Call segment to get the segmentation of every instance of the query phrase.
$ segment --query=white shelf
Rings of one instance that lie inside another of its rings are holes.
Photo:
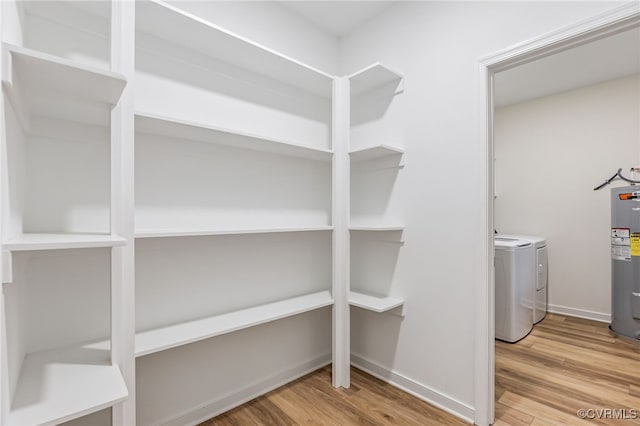
[[[128,392],[119,368],[109,363],[109,351],[92,350],[87,348],[67,348],[59,350],[28,354],[23,363],[11,409],[6,420],[8,425],[52,425],[62,423],[107,408],[128,398]]]
[[[349,292],[349,304],[355,306],[365,309],[380,313],[390,310],[403,305],[404,301],[400,299],[389,297],[380,297],[352,291]]]
[[[371,65],[361,70],[349,75],[351,95],[356,97],[372,91],[378,88],[396,81],[400,83],[403,77],[401,74],[378,62]]]
[[[354,231],[402,231],[404,230],[404,226],[400,225],[396,226],[351,226],[350,225],[349,230]]]
[[[333,226],[319,226],[315,227],[301,227],[279,228],[244,229],[222,229],[202,230],[180,229],[140,229],[135,232],[135,238],[152,238],[175,237],[204,236],[227,235],[255,234],[272,233],[299,232],[329,231],[333,230]]]
[[[137,30],[171,42],[241,68],[259,73],[265,76],[329,99],[332,93],[332,76],[221,28],[205,20],[166,3],[157,0],[136,2],[136,26]]]
[[[17,251],[66,249],[77,248],[88,248],[111,247],[125,245],[127,240],[117,235],[103,234],[59,234],[37,233],[29,233],[25,234],[21,234],[3,243],[2,246],[4,250]]]
[[[42,97],[55,95],[58,108],[52,112],[58,118],[69,119],[73,120],[71,104],[75,101],[86,101],[113,105],[117,103],[126,84],[126,79],[120,74],[91,67],[52,55],[13,45],[3,44],[6,66],[2,73],[2,79],[5,86],[13,103],[27,108],[32,107],[37,111],[26,111],[38,115],[47,115],[52,105],[46,104],[40,106]],[[69,117],[65,117],[65,110],[69,110]]]
[[[136,132],[181,139],[212,143],[238,148],[253,150],[329,162],[333,158],[330,150],[312,148],[278,139],[266,138],[251,134],[212,126],[158,116],[140,112],[136,114]]]
[[[374,146],[363,149],[355,150],[350,152],[350,157],[352,162],[363,162],[396,155],[401,155],[405,152],[402,149],[387,145],[382,144]]]
[[[138,357],[228,333],[328,306],[333,305],[333,300],[329,291],[323,291],[315,293],[228,313],[152,330],[137,333],[135,347],[136,356]]]

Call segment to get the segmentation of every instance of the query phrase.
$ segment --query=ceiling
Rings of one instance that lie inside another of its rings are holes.
[[[603,82],[634,74],[640,74],[640,29],[634,29],[576,47],[560,53],[498,73],[495,77],[494,95],[495,105],[499,107]],[[279,4],[305,19],[324,31],[336,37],[341,38],[397,2],[398,0],[384,1],[294,0],[279,0]]]
[[[278,3],[287,8],[291,11],[303,17],[324,31],[334,36],[339,38],[347,34],[385,9],[392,5],[396,1],[316,1],[312,0],[308,1],[299,1],[279,1]]]
[[[640,73],[640,28],[636,28],[549,56],[496,74],[494,82],[494,101],[496,108],[581,87]]]

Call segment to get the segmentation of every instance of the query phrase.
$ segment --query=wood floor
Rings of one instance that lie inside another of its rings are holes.
[[[640,346],[612,336],[608,331],[607,324],[553,314],[548,314],[544,321],[536,325],[528,337],[514,344],[496,341],[496,425],[529,425],[640,424]],[[463,421],[352,367],[352,387],[348,389],[336,389],[331,386],[331,369],[326,367],[200,425],[269,425],[463,425]],[[592,410],[586,413],[591,417],[597,417],[596,409],[618,410],[602,418],[580,419],[577,414],[579,409]],[[614,415],[634,416],[637,409],[638,419],[613,420]]]
[[[331,386],[331,367],[325,367],[239,407],[199,425],[233,425],[242,426],[263,425],[267,426],[288,425],[400,425],[410,426],[447,425],[466,425],[461,420],[373,377],[355,368],[351,368],[351,387],[347,389],[336,389]]]
[[[625,424],[640,424],[640,345],[611,336],[607,324],[559,315],[549,314],[544,320],[535,326],[529,336],[517,343],[512,344],[496,341],[496,425]],[[616,415],[609,413],[608,418],[598,418],[595,409],[610,409],[619,410]],[[576,413],[581,409],[593,409],[586,414],[597,418],[580,419]],[[614,415],[633,417],[636,409],[638,419],[614,420]]]

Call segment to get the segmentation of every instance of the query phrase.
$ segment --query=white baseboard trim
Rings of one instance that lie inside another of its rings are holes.
[[[465,404],[439,392],[400,374],[392,371],[374,362],[368,360],[358,355],[351,354],[351,364],[356,367],[398,388],[467,422],[473,424],[474,412],[473,408]]]
[[[297,365],[293,367],[279,372],[262,380],[253,383],[241,389],[222,396],[175,416],[163,419],[155,423],[157,425],[196,425],[256,398],[331,363],[331,354],[324,355]]]
[[[574,308],[557,305],[548,304],[547,310],[551,313],[555,313],[575,317],[588,319],[596,321],[610,323],[611,321],[611,315],[609,314],[602,313],[585,310]]]

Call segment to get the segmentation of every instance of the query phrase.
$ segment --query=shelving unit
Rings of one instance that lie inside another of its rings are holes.
[[[227,235],[257,234],[274,233],[303,232],[331,231],[333,226],[321,226],[319,227],[302,227],[280,228],[245,229],[228,229],[206,230],[190,230],[186,229],[180,230],[147,230],[143,229],[136,231],[135,238],[154,238],[177,237],[204,236]]]
[[[349,238],[380,239],[374,232],[401,232],[405,228],[390,220],[359,219],[349,226],[351,164],[370,162],[376,166],[403,155],[402,148],[364,138],[371,145],[349,152],[349,92],[362,103],[402,91],[403,76],[379,63],[346,77],[337,78],[235,34],[162,0],[92,4],[38,2],[24,8],[31,37],[11,36],[10,40],[25,40],[29,48],[3,43],[0,60],[4,101],[0,102],[8,163],[2,173],[2,245],[13,280],[3,285],[0,333],[7,343],[0,348],[0,362],[8,372],[8,385],[0,388],[0,424],[59,424],[110,408],[113,424],[183,424],[155,411],[185,414],[206,407],[223,393],[228,402],[251,387],[253,393],[275,386],[274,377],[290,377],[326,363],[332,349],[334,371],[341,370],[336,386],[349,386],[349,304],[382,313],[402,305],[402,300],[349,291]],[[224,389],[210,390],[211,378],[198,370],[198,362],[216,363]],[[180,376],[204,391],[185,396],[167,362],[180,365]],[[279,349],[260,346],[252,339],[260,338],[279,343]],[[70,41],[86,36],[77,46]],[[95,344],[76,342],[95,338]],[[24,31],[20,26],[4,31]]]
[[[116,235],[90,234],[34,234],[22,234],[7,241],[2,244],[3,250],[16,251],[43,250],[70,249],[75,248],[87,248],[110,247],[121,246],[126,244],[126,239]]]
[[[135,224],[137,401],[170,400],[174,412],[186,413],[220,397],[211,386],[188,402],[179,393],[169,362],[184,362],[183,377],[193,377],[191,385],[199,387],[207,376],[196,372],[193,358],[212,360],[212,371],[223,367],[230,372],[242,365],[242,378],[219,378],[230,383],[223,392],[231,394],[246,386],[249,373],[253,382],[268,381],[277,371],[318,357],[317,341],[329,345],[330,323],[306,323],[311,318],[327,317],[320,309],[335,303],[330,289],[332,221],[332,98],[334,77],[232,33],[162,0],[136,2],[136,68],[135,161],[136,177]],[[261,324],[272,340],[301,341],[315,336],[316,343],[304,344],[273,360],[269,373],[253,362],[252,353],[262,351],[251,338]],[[158,414],[163,411],[139,401],[137,424],[182,423]],[[218,342],[225,342],[224,352],[233,353],[233,359],[219,360]],[[283,336],[283,330],[293,323],[300,327],[295,335]],[[166,389],[157,383],[173,383]],[[278,321],[300,314],[300,318]]]
[[[136,338],[136,356],[139,357],[228,333],[317,309],[334,304],[329,290],[315,293],[241,310],[148,331],[137,333]]]
[[[260,137],[252,134],[174,119],[138,112],[136,116],[136,132],[166,137],[171,137],[179,139],[213,143],[239,148],[322,161],[331,161],[332,152],[329,150],[317,149],[302,145],[277,139]]]
[[[124,424],[135,424],[134,418],[119,415],[124,407],[133,404],[127,383],[131,381],[134,359],[125,356],[128,311],[121,291],[129,277],[122,270],[126,262],[127,245],[133,244],[120,225],[126,220],[127,209],[120,209],[121,176],[128,140],[118,115],[130,76],[125,77],[118,62],[123,34],[110,34],[110,28],[122,29],[122,9],[108,2],[97,6],[79,7],[71,2],[8,2],[1,5],[4,18],[16,19],[16,24],[4,27],[0,63],[3,96],[0,105],[4,162],[2,174],[2,247],[7,263],[0,267],[11,271],[3,285],[1,299],[0,322],[3,343],[0,349],[0,363],[3,367],[3,385],[0,391],[0,423],[11,425],[54,425],[77,419],[108,408]],[[107,344],[100,347],[84,346],[81,340],[107,337]],[[27,46],[12,45],[8,40]]]
[[[367,67],[348,76],[351,84],[351,97],[359,97],[367,93],[374,91],[379,88],[393,83],[398,85],[402,82],[403,78],[401,74],[386,66],[378,62]],[[395,92],[398,93],[404,89],[401,89]]]
[[[393,98],[404,91],[404,80],[401,74],[380,63],[374,64],[350,75],[352,125],[350,131],[351,143],[363,148],[353,149],[349,152],[351,169],[355,172],[351,177],[352,204],[350,213],[351,219],[351,279],[348,301],[350,305],[377,313],[387,312],[403,306],[404,300],[386,295],[392,290],[394,272],[402,241],[400,237],[405,228],[402,224],[393,223],[392,215],[387,214],[398,171],[403,167],[400,162],[405,151],[401,148],[384,143],[372,144],[381,133],[388,140],[390,135],[380,131],[381,116],[386,114]],[[353,312],[353,328],[359,332],[362,327],[366,327],[361,312]],[[391,233],[392,239],[379,237],[378,233]]]
[[[355,306],[375,312],[382,313],[403,305],[404,301],[401,299],[390,297],[380,297],[354,291],[350,291],[349,296],[349,305]]]
[[[268,78],[289,84],[324,98],[330,98],[333,80],[332,76],[219,27],[203,19],[161,1],[140,1],[137,6],[136,21],[136,30],[146,33],[156,35],[177,45],[184,46],[196,51],[207,57],[211,57],[246,70],[256,71]]]
[[[125,400],[129,395],[119,367],[110,364],[108,351],[93,350],[79,347],[73,347],[37,353],[28,354],[23,364],[16,392],[6,425],[53,425],[72,420],[114,405]]]
[[[52,116],[58,119],[75,121],[77,117],[78,103],[103,103],[106,107],[116,104],[126,84],[126,79],[120,74],[91,67],[52,55],[4,43],[2,47],[5,64],[3,75],[3,83],[5,90],[23,122],[26,131],[33,116]],[[44,101],[55,95],[58,108],[51,110],[49,103]]]
[[[401,225],[393,226],[375,225],[369,226],[351,226],[348,228],[352,231],[378,232],[386,232],[403,231],[405,226]]]
[[[350,152],[350,158],[353,163],[363,162],[393,156],[399,156],[403,154],[404,150],[399,148],[383,144],[372,146],[372,147],[356,150]]]

